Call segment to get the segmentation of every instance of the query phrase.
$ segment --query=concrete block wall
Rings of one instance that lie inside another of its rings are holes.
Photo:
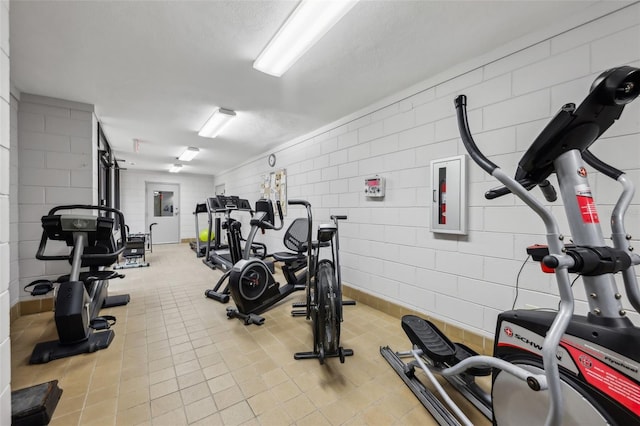
[[[42,231],[40,218],[53,207],[62,204],[93,204],[96,198],[95,186],[97,164],[96,155],[96,135],[94,128],[93,105],[22,93],[18,108],[18,177],[19,245],[18,252],[20,276],[19,288],[22,293],[20,298],[24,300],[33,300],[32,296],[21,291],[22,287],[35,279],[46,277],[54,277],[69,272],[69,263],[59,261],[42,261],[35,259]],[[67,251],[63,244],[58,244],[59,250]]]
[[[468,96],[470,126],[478,144],[491,160],[511,174],[530,143],[565,102],[582,102],[595,78],[605,69],[624,64],[640,67],[640,3],[549,38],[545,37],[508,55],[469,68],[469,72],[455,72],[438,82],[429,81],[408,96],[404,94],[373,111],[336,121],[336,125],[301,140],[288,142],[277,149],[278,167],[287,168],[288,198],[305,198],[313,204],[314,218],[327,221],[329,215],[345,213],[350,217],[340,228],[344,282],[354,288],[485,336],[493,335],[497,313],[512,307],[516,294],[516,278],[526,256],[525,248],[533,243],[546,243],[543,224],[524,204],[511,195],[492,201],[484,200],[484,191],[499,184],[471,162],[468,168],[468,236],[434,234],[430,228],[431,191],[429,161],[465,153],[457,129],[453,99],[462,92]],[[624,170],[640,185],[640,100],[628,106],[619,122],[592,148],[604,160]],[[536,306],[557,309],[558,299],[553,276],[541,274],[538,264],[528,261],[520,274],[516,307]],[[215,185],[225,184],[228,192],[254,200],[258,195],[261,176],[270,172],[265,155],[215,177]],[[609,217],[618,192],[617,184],[593,171],[590,176],[601,218]],[[386,198],[382,201],[368,201],[363,195],[363,179],[377,173],[386,178]],[[637,197],[628,214],[627,230],[638,239],[640,235],[640,202]],[[262,237],[271,252],[282,248],[282,232],[272,232]],[[577,312],[587,311],[584,291],[576,284]],[[304,211],[291,207],[286,226]],[[560,218],[564,211],[557,201],[551,208]],[[565,218],[560,220],[562,232],[570,235]],[[608,221],[603,219],[604,234],[609,236]],[[630,313],[634,320],[640,319],[636,313]]]
[[[13,153],[15,153],[15,147],[12,143],[10,123],[11,113],[10,77],[9,20],[9,0],[2,0],[0,4],[0,367],[0,420],[0,424],[7,425],[11,423],[11,373],[10,328],[11,292],[9,291],[11,278],[11,243],[12,239],[10,215],[10,204],[13,200],[11,193],[15,189],[11,184]]]
[[[214,195],[213,176],[207,176],[178,173],[177,174],[145,171],[124,170],[120,172],[121,209],[132,233],[147,231],[146,216],[146,182],[180,184],[180,239],[195,238],[195,229],[193,212],[197,203],[203,203],[206,198]]]

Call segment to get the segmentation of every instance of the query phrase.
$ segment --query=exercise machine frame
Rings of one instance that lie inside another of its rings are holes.
[[[465,392],[474,384],[470,367],[493,368],[491,396],[483,392],[486,411],[479,407],[494,424],[533,423],[546,411],[545,424],[640,424],[640,377],[637,366],[640,362],[640,330],[632,324],[622,306],[613,275],[621,271],[629,302],[640,312],[640,293],[633,265],[640,265],[640,256],[634,253],[624,226],[624,217],[634,192],[634,186],[622,172],[598,159],[588,148],[620,117],[624,106],[640,95],[640,69],[624,66],[603,72],[593,84],[589,94],[578,108],[573,104],[565,104],[521,158],[513,179],[482,154],[473,140],[468,124],[465,95],[455,99],[459,128],[464,146],[473,160],[484,170],[504,185],[486,192],[485,197],[491,199],[510,193],[515,194],[543,220],[547,235],[546,253],[537,256],[543,266],[555,273],[560,299],[559,311],[515,310],[500,314],[497,322],[493,357],[462,353],[434,324],[414,316],[403,316],[402,326],[414,347],[410,352],[395,353],[387,347],[380,348],[382,354],[440,424],[472,424],[438,383],[433,374],[460,379]],[[611,217],[613,247],[606,246],[588,180],[586,164],[622,184],[622,191]],[[567,246],[551,211],[528,191],[538,185],[548,202],[556,201],[556,192],[546,177],[555,172],[574,244]],[[588,296],[589,312],[587,316],[575,315],[569,272],[580,274]],[[415,367],[422,369],[446,404],[441,403],[415,376]],[[399,358],[411,354],[413,362],[405,365]]]
[[[43,234],[35,257],[40,260],[68,260],[71,264],[71,274],[57,278],[59,285],[55,294],[55,308],[54,317],[58,336],[58,340],[39,343],[35,346],[29,362],[33,364],[104,349],[109,346],[114,337],[114,332],[110,328],[115,322],[115,316],[97,316],[101,308],[125,305],[130,301],[129,295],[108,296],[109,279],[125,277],[119,273],[101,268],[112,265],[125,249],[127,235],[124,217],[119,210],[104,206],[78,205],[65,205],[55,207],[49,211],[48,215],[42,217]],[[48,240],[64,241],[66,245],[73,248],[68,255],[55,255],[45,254]],[[55,214],[61,210],[87,210],[98,211],[106,216],[94,216],[70,214]],[[113,230],[116,223],[120,228],[120,239],[114,237]],[[81,272],[81,267],[90,267],[89,271]]]

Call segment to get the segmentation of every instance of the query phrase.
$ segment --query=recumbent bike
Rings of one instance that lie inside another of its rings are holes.
[[[110,207],[85,205],[65,205],[55,207],[49,211],[48,215],[42,217],[43,234],[35,257],[40,260],[65,260],[70,262],[71,268],[70,274],[64,275],[53,281],[39,280],[26,287],[33,287],[32,294],[41,295],[55,289],[54,316],[58,336],[58,340],[39,343],[34,348],[29,362],[33,364],[44,363],[57,359],[84,353],[88,353],[107,348],[116,334],[110,328],[117,320],[112,316],[99,316],[100,309],[117,306],[126,305],[130,299],[129,294],[108,296],[109,279],[125,277],[115,271],[102,269],[113,264],[124,250],[127,237],[124,216],[120,211]],[[47,241],[64,241],[68,247],[72,247],[69,254],[45,254]],[[115,217],[91,215],[65,214],[55,214],[62,210],[90,210]],[[120,238],[114,238],[114,227],[117,222],[120,229]],[[88,271],[81,272],[82,267],[89,267]],[[54,284],[58,284],[56,290]]]
[[[286,280],[286,285],[281,285],[275,279],[273,273],[273,263],[268,262],[264,259],[250,257],[246,249],[243,258],[233,266],[230,272],[228,289],[236,307],[227,309],[228,318],[240,318],[247,324],[263,325],[264,319],[261,314],[294,292],[304,290],[306,286],[306,242],[307,224],[306,220],[296,219],[288,228],[283,238],[285,246],[293,251],[273,253],[270,257],[283,263],[282,270]],[[274,225],[273,214],[269,215],[269,211],[273,212],[273,205],[271,200],[261,200],[268,206],[255,214],[250,223],[252,228],[247,239],[251,243],[259,230],[278,230],[283,228],[283,215],[280,201],[276,201],[276,205],[280,222],[279,226]]]
[[[450,398],[434,377],[435,373],[445,378],[495,424],[541,424],[544,416],[548,425],[640,424],[640,331],[626,315],[614,278],[614,273],[621,272],[629,302],[640,313],[640,294],[634,266],[640,264],[640,256],[634,252],[624,226],[624,218],[634,193],[634,186],[624,173],[598,159],[588,148],[620,117],[625,105],[640,95],[640,69],[624,66],[605,71],[595,80],[587,97],[578,108],[573,104],[565,104],[527,150],[520,161],[513,179],[482,154],[473,140],[468,125],[465,95],[457,96],[455,103],[462,141],[471,158],[483,169],[505,185],[484,194],[489,200],[513,192],[540,216],[546,228],[547,245],[528,249],[535,259],[554,273],[559,290],[560,302],[558,311],[514,310],[501,313],[497,320],[493,357],[480,356],[449,340],[433,323],[412,315],[402,317],[401,325],[414,347],[410,352],[394,352],[388,347],[381,348],[381,353],[437,421],[446,425],[472,424]],[[606,246],[588,179],[587,164],[604,175],[619,182],[623,189],[611,216],[613,247]],[[555,172],[574,244],[567,244],[551,211],[527,191],[538,185],[549,202],[555,201],[556,192],[546,178]],[[579,274],[588,296],[589,312],[587,316],[574,315],[574,302],[569,273]],[[475,383],[475,375],[492,374],[491,394],[485,392]],[[445,403],[441,401],[417,379],[416,367],[423,371]],[[414,359],[406,364],[400,359],[406,356]]]

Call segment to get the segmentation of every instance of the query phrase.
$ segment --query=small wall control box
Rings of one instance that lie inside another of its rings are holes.
[[[365,179],[365,186],[364,188],[365,196],[371,198],[383,198],[385,195],[385,178],[377,176]]]

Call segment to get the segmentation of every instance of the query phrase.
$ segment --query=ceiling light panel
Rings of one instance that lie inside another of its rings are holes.
[[[222,108],[218,108],[208,120],[199,132],[199,136],[213,138],[217,137],[218,135],[228,124],[236,115],[234,111]]]
[[[194,159],[199,153],[199,149],[195,147],[188,147],[178,158],[178,160],[183,161],[190,161]]]
[[[353,0],[335,1],[303,0],[294,11],[255,61],[253,67],[262,72],[278,77],[285,73],[300,57],[329,31],[342,17],[346,15],[357,2]]]
[[[170,173],[177,173],[181,171],[182,167],[182,165],[180,164],[173,164],[169,170]]]

